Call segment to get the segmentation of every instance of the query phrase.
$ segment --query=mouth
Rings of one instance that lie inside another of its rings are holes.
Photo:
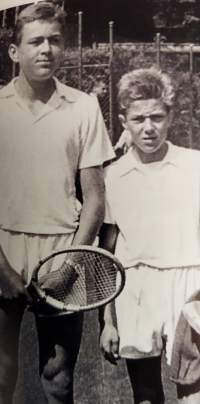
[[[36,63],[44,65],[48,65],[52,64],[52,60],[48,59],[43,59],[45,60],[40,60]]]
[[[144,142],[148,142],[151,143],[157,140],[157,137],[155,136],[147,136],[149,137],[144,137],[143,140]]]

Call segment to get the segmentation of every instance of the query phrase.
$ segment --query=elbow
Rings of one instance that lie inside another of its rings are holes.
[[[98,228],[100,228],[104,220],[105,214],[105,197],[104,188],[100,190],[91,194],[84,198],[83,203],[83,208],[85,208],[89,213],[90,217],[91,217],[95,218],[95,222]]]

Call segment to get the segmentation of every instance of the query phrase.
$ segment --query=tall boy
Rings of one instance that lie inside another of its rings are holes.
[[[72,244],[92,244],[102,222],[104,213],[104,185],[102,175],[102,162],[113,157],[113,153],[98,106],[89,96],[62,84],[53,76],[61,61],[65,45],[65,14],[56,10],[50,3],[40,3],[26,8],[20,15],[14,30],[12,43],[9,49],[10,58],[21,66],[19,76],[1,90],[0,99],[1,132],[0,141],[0,228],[0,285],[3,295],[0,304],[0,404],[11,404],[17,377],[18,342],[21,321],[28,298],[25,285],[30,279],[32,270],[40,258],[49,254],[52,250],[66,247]],[[79,349],[83,319],[81,313],[49,319],[36,318],[40,352],[40,374],[47,402],[51,404],[73,404],[73,372]],[[75,179],[79,170],[83,197],[83,204],[80,219],[76,206]]]
[[[120,118],[124,129],[129,130],[132,136],[134,147],[129,149],[128,153],[109,166],[105,175],[106,193],[106,207],[105,223],[101,232],[101,246],[115,253],[126,269],[126,287],[116,301],[116,309],[118,332],[115,328],[112,316],[112,305],[106,306],[104,314],[104,326],[101,337],[101,346],[107,359],[114,363],[118,355],[118,343],[120,357],[125,358],[133,390],[135,404],[164,404],[164,397],[161,379],[161,353],[163,349],[163,338],[165,339],[168,362],[170,363],[171,352],[176,324],[184,302],[199,286],[200,276],[200,227],[199,223],[200,209],[200,152],[175,146],[166,140],[171,118],[170,111],[173,104],[174,93],[172,85],[168,76],[153,68],[133,71],[124,75],[119,84],[119,103],[121,110]]]

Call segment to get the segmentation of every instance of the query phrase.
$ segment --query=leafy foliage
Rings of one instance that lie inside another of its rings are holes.
[[[174,103],[172,123],[169,133],[169,137],[175,144],[200,149],[199,129],[200,121],[200,73],[197,71],[190,75],[189,70],[189,54],[179,53],[163,53],[161,55],[161,68],[171,75],[176,91],[175,103]],[[149,67],[156,64],[156,52],[149,48],[149,44],[141,44],[136,47],[120,46],[114,48],[113,77],[113,108],[114,144],[121,134],[122,128],[118,118],[117,91],[117,84],[122,75],[130,70],[145,67]],[[87,47],[82,50],[82,90],[90,93],[92,89],[92,81],[98,75],[104,75],[109,85],[110,71],[109,60],[110,54],[109,47],[105,47],[101,49],[94,49]],[[66,48],[61,68],[57,72],[57,77],[65,84],[78,88],[80,84],[80,79],[78,65],[78,61],[80,56],[77,47]],[[7,51],[11,36],[12,30],[0,29],[0,78],[6,83],[12,78],[12,64],[9,58]],[[108,129],[110,125],[109,114],[109,97],[104,100],[103,113]]]
[[[164,35],[166,36],[168,42],[172,41],[173,42],[177,41],[182,42],[189,42],[200,43],[200,5],[199,0],[158,0],[153,0],[155,5],[154,20],[155,28]]]

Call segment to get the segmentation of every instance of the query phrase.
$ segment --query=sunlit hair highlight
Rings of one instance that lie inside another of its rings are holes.
[[[152,67],[153,68],[140,69],[134,70],[130,72],[123,75],[118,84],[118,100],[121,113],[123,113],[130,108],[130,106],[133,102],[137,100],[160,99],[167,109],[169,111],[173,104],[174,96],[174,89],[170,77],[166,74],[156,68]]]

